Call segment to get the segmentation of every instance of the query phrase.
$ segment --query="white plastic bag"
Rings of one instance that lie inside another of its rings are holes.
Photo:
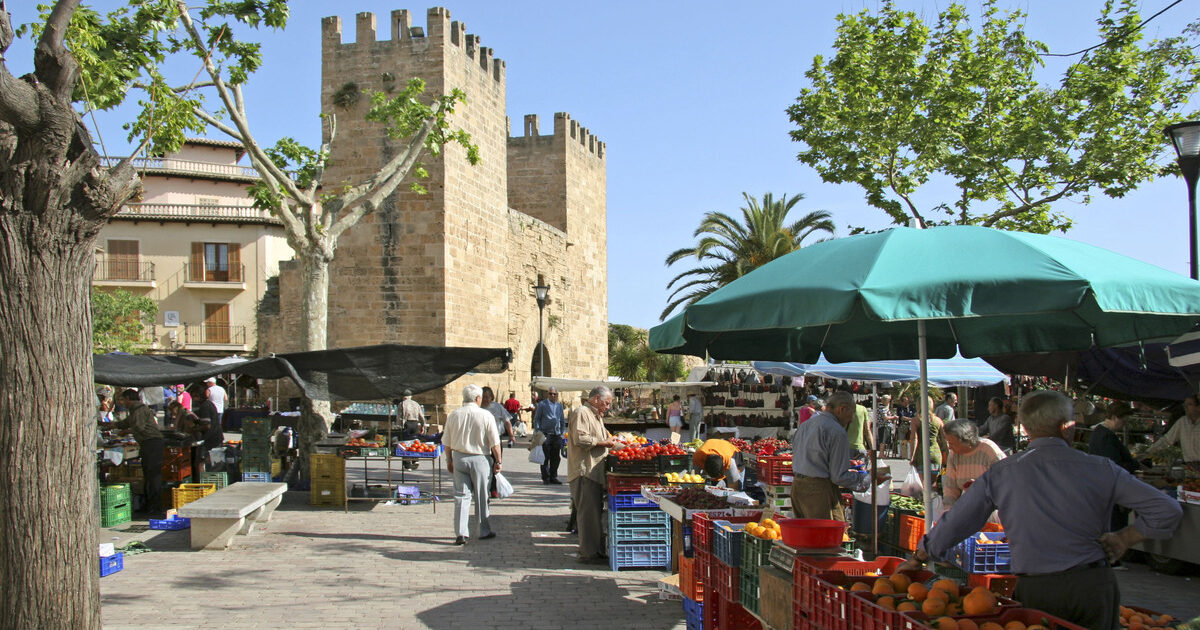
[[[890,490],[891,480],[889,479],[880,483],[876,489],[875,506],[881,506],[890,505]],[[866,491],[853,493],[854,499],[859,502],[868,505],[872,504],[871,497],[871,490],[867,489]]]
[[[923,497],[923,485],[920,472],[916,467],[911,467],[902,486],[900,494],[907,497],[916,498]]]
[[[529,462],[540,465],[545,462],[546,458],[544,450],[540,446],[531,449],[528,458]]]
[[[502,499],[513,495],[514,489],[510,482],[504,477],[502,473],[495,473],[496,488],[498,497]]]
[[[934,493],[931,497],[930,508],[930,512],[933,516],[933,520],[936,522],[949,510],[945,505],[942,495]]]

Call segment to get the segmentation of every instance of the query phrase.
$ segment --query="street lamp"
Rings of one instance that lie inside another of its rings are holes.
[[[538,284],[533,287],[535,294],[539,310],[539,372],[538,376],[544,376],[544,359],[543,328],[542,324],[543,320],[543,313],[547,300],[550,287],[546,285]]]
[[[1198,267],[1198,238],[1196,208],[1196,188],[1198,176],[1200,172],[1200,122],[1191,121],[1174,124],[1165,128],[1164,132],[1170,139],[1177,153],[1180,170],[1188,186],[1190,259],[1190,278],[1200,280],[1200,267]]]

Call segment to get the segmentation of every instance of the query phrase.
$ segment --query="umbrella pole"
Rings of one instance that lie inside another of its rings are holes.
[[[870,468],[871,480],[871,504],[870,508],[872,519],[872,549],[873,555],[878,556],[878,548],[879,522],[877,510],[877,493],[878,491],[876,482],[878,469],[877,458],[877,450],[874,448],[869,451],[871,464]],[[878,383],[873,383],[872,389],[873,393],[872,403],[873,407],[874,426],[878,428]],[[872,443],[877,447],[877,443]]]
[[[929,455],[931,451],[929,428],[929,415],[931,411],[929,406],[926,325],[924,320],[918,320],[918,335],[920,374],[920,416],[921,438],[918,448],[924,449],[922,456],[922,471],[923,499],[925,515],[926,532],[932,530],[932,515],[930,510],[932,494],[931,483],[931,463]]]

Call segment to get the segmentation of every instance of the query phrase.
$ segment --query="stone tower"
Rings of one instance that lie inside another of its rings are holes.
[[[382,208],[341,236],[331,274],[328,340],[331,348],[385,343],[458,346],[511,347],[515,361],[507,374],[464,377],[463,381],[493,386],[502,400],[512,390],[525,402],[538,340],[538,307],[531,288],[541,280],[552,288],[544,322],[547,375],[601,379],[607,372],[606,171],[604,144],[564,113],[555,114],[553,134],[539,135],[537,116],[526,116],[523,135],[510,138],[506,112],[505,65],[444,8],[431,8],[424,28],[414,27],[408,10],[392,11],[387,29],[391,37],[379,41],[376,14],[357,14],[355,42],[344,44],[341,19],[333,16],[322,20],[322,111],[337,119],[324,188],[360,182],[377,171],[398,149],[377,123],[365,121],[369,92],[401,90],[410,77],[423,78],[431,95],[458,88],[466,92],[466,104],[457,108],[451,124],[467,131],[480,149],[481,163],[470,166],[461,147],[448,145],[441,155],[421,157],[430,177],[422,182],[427,194],[410,192],[407,180]],[[282,352],[296,347],[288,328],[298,318],[299,278],[286,264],[280,279],[280,303],[278,317],[260,317],[261,352]],[[462,382],[418,397],[425,404],[457,406]]]

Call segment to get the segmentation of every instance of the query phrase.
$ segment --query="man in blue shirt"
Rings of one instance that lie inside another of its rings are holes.
[[[557,478],[559,464],[561,460],[561,452],[566,424],[563,407],[559,400],[559,394],[556,388],[550,387],[546,398],[540,401],[534,411],[532,425],[535,430],[543,433],[545,437],[541,447],[546,458],[540,467],[543,484],[559,484],[563,483]]]
[[[824,411],[818,412],[796,429],[792,442],[796,446],[793,453],[793,480],[791,490],[792,509],[797,518],[838,520],[845,522],[845,515],[841,503],[841,487],[853,491],[863,491],[870,487],[869,474],[851,470],[849,440],[846,428],[856,417],[856,404],[851,393],[840,391],[830,396]],[[877,483],[888,477],[882,473]]]
[[[1118,560],[1129,547],[1146,538],[1169,538],[1178,526],[1183,512],[1176,501],[1129,474],[1110,460],[1082,453],[1069,445],[1074,431],[1073,401],[1056,391],[1038,391],[1023,397],[1019,414],[1031,440],[1028,448],[992,465],[962,496],[922,541],[912,560],[901,565],[898,570],[913,569],[929,559],[944,559],[959,542],[978,531],[997,508],[1009,538],[1012,571],[1021,577],[1013,597],[1027,607],[1038,609],[1093,630],[1116,630],[1119,626],[1119,587],[1109,562]],[[1110,532],[1110,514],[1115,504],[1137,511],[1135,523],[1115,532]]]

